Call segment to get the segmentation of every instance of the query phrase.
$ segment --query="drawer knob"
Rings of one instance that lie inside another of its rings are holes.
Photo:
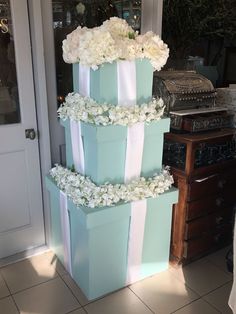
[[[224,180],[220,180],[218,183],[218,187],[220,188],[223,188],[226,183],[226,180],[222,179]]]
[[[217,207],[220,207],[224,201],[224,199],[219,197],[219,198],[216,199],[216,203],[215,201]]]
[[[223,217],[221,216],[217,216],[215,220],[217,225],[218,225],[222,224],[223,220]]]
[[[218,234],[214,236],[214,239],[215,243],[219,243],[221,238],[221,236],[222,235]]]

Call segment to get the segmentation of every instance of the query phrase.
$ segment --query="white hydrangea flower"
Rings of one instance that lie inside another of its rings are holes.
[[[57,165],[50,170],[50,174],[59,188],[66,193],[76,206],[86,206],[91,208],[109,206],[113,206],[119,203],[125,203],[140,200],[151,197],[153,198],[157,196],[170,188],[173,183],[173,178],[170,174],[168,168],[163,169],[160,174],[147,179],[141,177],[126,184],[105,184],[98,186],[91,181],[90,179],[59,165]]]
[[[117,17],[111,17],[110,19],[104,22],[103,23],[101,27],[109,31],[113,38],[124,38],[129,37],[129,34],[134,34],[135,36],[134,30],[128,24],[124,19],[121,19]]]
[[[147,104],[143,104],[139,106],[136,105],[127,107],[125,106],[115,106],[111,104],[98,104],[92,99],[88,97],[84,97],[76,93],[71,93],[66,97],[65,101],[58,110],[59,117],[63,120],[70,119],[76,121],[81,121],[97,125],[115,125],[130,126],[136,123],[141,122],[148,122],[160,120],[163,115],[164,111],[164,104],[162,99],[153,99]]]
[[[125,20],[115,17],[113,17],[106,21],[99,27],[89,29],[85,27],[81,28],[80,26],[71,33],[67,35],[67,37],[63,42],[63,57],[65,62],[70,63],[75,63],[79,62],[84,65],[90,66],[95,70],[101,65],[108,62],[111,63],[116,60],[134,60],[137,58],[148,58],[155,70],[160,70],[161,68],[166,62],[169,55],[169,50],[166,44],[156,35],[150,31],[143,35],[138,35],[128,24]]]

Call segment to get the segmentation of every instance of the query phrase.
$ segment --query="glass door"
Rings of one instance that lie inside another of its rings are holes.
[[[9,1],[5,0],[0,1],[0,124],[20,123],[20,112],[19,103],[18,86],[17,81],[15,59],[14,42],[12,24],[11,14],[10,10]]]

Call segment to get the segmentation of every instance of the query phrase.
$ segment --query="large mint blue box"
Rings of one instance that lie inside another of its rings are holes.
[[[99,103],[107,103],[117,105],[118,103],[118,82],[117,65],[117,62],[110,63],[106,63],[100,66],[99,66],[97,70],[89,69],[89,85],[90,95],[82,95],[85,96],[89,96],[95,100]],[[151,100],[152,96],[153,74],[153,67],[148,59],[135,59],[135,75],[129,78],[127,70],[127,81],[135,81],[135,89],[137,104],[147,103]],[[73,88],[74,92],[80,93],[80,72],[79,74],[80,65],[80,63],[73,64]]]
[[[92,209],[85,207],[77,207],[70,201],[68,201],[68,213],[70,220],[71,252],[72,276],[89,300],[91,300],[126,286],[127,282],[128,247],[131,215],[131,203],[122,204],[112,207],[98,208]],[[178,189],[172,188],[158,197],[151,199],[147,199],[147,209],[142,250],[141,269],[139,280],[155,274],[168,268],[170,243],[172,212],[172,204],[176,203],[178,198]],[[63,248],[63,242],[60,217],[60,207],[59,196],[60,192],[50,175],[46,179],[47,188],[50,193],[51,219],[51,242],[52,248],[62,263],[64,263]]]
[[[127,141],[127,127],[115,125],[107,126],[98,126],[91,124],[81,122],[81,132],[83,141],[85,170],[85,175],[91,177],[92,181],[99,185],[109,181],[114,184],[117,183],[123,183],[125,175],[125,165]],[[144,177],[150,177],[159,172],[162,167],[163,141],[164,133],[169,131],[170,119],[168,118],[164,118],[157,121],[150,122],[145,124],[144,139],[141,173],[140,175]],[[72,144],[71,140],[73,136],[70,129],[70,120],[68,119],[64,121],[61,120],[61,124],[65,127],[66,149],[66,166],[71,169],[74,165],[74,160],[72,152]]]

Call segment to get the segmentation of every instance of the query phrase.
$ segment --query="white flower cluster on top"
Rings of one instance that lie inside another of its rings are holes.
[[[90,178],[81,175],[57,164],[55,167],[51,169],[50,174],[55,181],[57,185],[73,202],[77,206],[86,206],[92,208],[98,207],[113,206],[119,203],[124,203],[141,200],[147,198],[154,198],[163,193],[170,188],[173,183],[173,178],[170,174],[168,168],[163,169],[159,175],[155,175],[151,178],[146,179],[142,177],[136,179],[127,184],[115,184],[113,185],[108,183],[98,186],[92,182]]]
[[[69,93],[64,102],[58,110],[59,117],[63,120],[70,119],[76,121],[81,121],[97,125],[117,125],[130,126],[136,123],[141,122],[147,122],[155,121],[159,120],[162,116],[164,112],[164,104],[162,99],[154,99],[147,104],[128,106],[130,107],[121,106],[117,106],[109,104],[99,104],[94,100],[89,97],[84,97],[77,93]]]
[[[161,40],[159,36],[150,31],[143,35],[138,35],[128,24],[125,20],[115,17],[113,17],[106,21],[99,27],[89,29],[85,27],[79,27],[69,34],[65,40],[63,40],[63,57],[65,62],[70,63],[80,63],[83,65],[89,66],[96,70],[98,66],[104,63],[111,63],[117,60],[133,60],[137,58],[148,58],[155,70],[160,70],[166,62],[169,55],[169,50],[166,44]]]

